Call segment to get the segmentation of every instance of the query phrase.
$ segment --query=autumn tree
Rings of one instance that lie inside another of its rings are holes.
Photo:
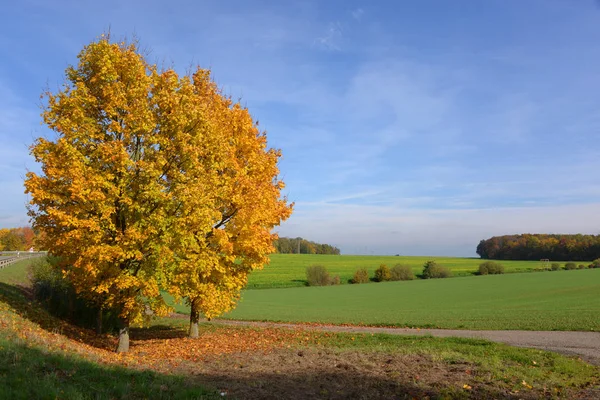
[[[266,135],[260,132],[246,109],[222,96],[214,83],[210,81],[207,71],[200,70],[193,75],[189,90],[195,101],[185,102],[183,113],[203,112],[214,130],[211,139],[199,138],[204,144],[197,147],[203,154],[210,151],[211,157],[199,155],[199,165],[183,177],[181,188],[183,196],[189,196],[180,209],[180,228],[173,244],[178,260],[172,272],[170,291],[177,299],[182,298],[190,304],[190,337],[196,337],[198,333],[198,321],[200,314],[211,318],[231,309],[238,298],[241,289],[246,285],[248,272],[261,267],[269,261],[268,255],[274,251],[272,243],[276,236],[270,230],[291,214],[291,206],[279,196],[284,184],[277,180],[279,151],[267,149]],[[200,182],[206,188],[201,197],[187,191],[189,180]]]
[[[46,93],[48,103],[43,113],[44,122],[56,133],[56,140],[39,138],[30,150],[42,168],[42,174],[27,173],[26,191],[32,195],[29,213],[47,248],[60,258],[60,267],[80,295],[104,308],[119,309],[121,322],[118,351],[128,351],[130,323],[140,321],[149,314],[163,315],[169,310],[160,289],[170,289],[176,297],[187,298],[194,307],[209,316],[232,307],[249,271],[263,265],[274,237],[269,230],[291,214],[291,206],[279,195],[284,184],[277,179],[279,151],[267,149],[265,134],[258,131],[247,110],[222,95],[210,78],[209,72],[199,68],[192,74],[180,76],[172,69],[159,70],[141,55],[135,43],[113,43],[105,36],[83,48],[78,65],[67,69],[65,86],[57,93]]]
[[[35,235],[33,230],[29,227],[21,227],[8,229],[6,228],[0,229],[0,251],[20,251],[27,250],[34,245]]]

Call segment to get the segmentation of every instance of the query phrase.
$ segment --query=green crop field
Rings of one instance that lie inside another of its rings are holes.
[[[223,317],[230,319],[377,325],[492,330],[520,329],[525,330],[600,330],[600,269],[486,276],[476,276],[452,279],[439,279],[318,287],[292,288],[265,290],[246,290],[237,308]],[[177,306],[177,311],[186,312],[186,306]]]
[[[417,257],[405,256],[366,256],[340,255],[272,254],[271,263],[262,270],[252,272],[249,277],[248,288],[265,288],[305,286],[306,277],[305,272],[307,266],[319,264],[325,266],[332,276],[339,275],[343,284],[347,282],[357,269],[365,267],[372,277],[375,270],[382,264],[392,267],[397,264],[406,264],[412,267],[414,274],[421,274],[424,263],[429,260],[434,260],[440,264],[452,270],[454,276],[462,276],[471,275],[478,270],[479,264],[486,260],[475,258],[432,257],[422,256]],[[542,266],[539,261],[498,261],[505,266],[505,273],[524,272],[532,271]],[[563,260],[560,266],[564,266]]]

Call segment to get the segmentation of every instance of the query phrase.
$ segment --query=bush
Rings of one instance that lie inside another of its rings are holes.
[[[589,265],[589,268],[600,268],[600,258],[596,259]]]
[[[446,278],[452,276],[451,271],[447,268],[437,264],[435,261],[429,261],[425,262],[422,275],[424,279],[441,278]]]
[[[47,258],[38,260],[29,268],[29,276],[32,286],[34,298],[53,315],[59,318],[67,319],[79,326],[90,328],[96,328],[98,332],[103,331],[110,332],[117,331],[119,324],[117,310],[106,310],[100,311],[99,307],[89,303],[83,299],[78,297],[72,285],[58,267],[58,261],[56,257],[48,256]]]
[[[502,264],[492,261],[488,261],[479,265],[479,272],[478,270],[479,275],[496,274],[504,274],[504,267]]]
[[[566,270],[572,270],[577,269],[577,267],[576,263],[572,262],[566,262],[564,268]]]
[[[365,268],[361,268],[355,272],[352,281],[352,283],[356,284],[363,283],[368,283],[369,281],[369,277],[368,272]]]
[[[385,264],[381,264],[376,270],[375,273],[374,280],[378,282],[389,281],[391,278],[391,272],[389,268]]]
[[[578,269],[584,269],[587,267],[583,264],[579,264],[578,267]]]
[[[330,279],[330,285],[339,285],[341,282],[340,276],[338,275],[337,275]]]
[[[552,263],[551,266],[551,270],[554,271],[560,270],[560,264],[558,263]]]
[[[407,265],[397,264],[391,270],[391,281],[398,281],[411,280],[415,279],[415,277],[411,267]]]
[[[331,280],[329,274],[324,266],[320,265],[314,265],[306,268],[306,273],[307,281],[309,286],[326,286],[330,284]]]

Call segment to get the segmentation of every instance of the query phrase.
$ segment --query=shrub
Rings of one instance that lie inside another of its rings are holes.
[[[564,268],[566,270],[573,270],[577,268],[577,267],[576,263],[572,262],[566,262]]]
[[[586,266],[583,264],[579,264],[578,267],[578,269],[585,269]]]
[[[589,268],[600,268],[600,258],[596,259],[590,264]]]
[[[324,266],[320,265],[313,265],[306,268],[306,273],[307,281],[309,286],[325,286],[330,284],[331,280],[329,274]]]
[[[384,264],[382,264],[376,269],[374,279],[378,282],[389,281],[391,278],[391,272],[389,268]]]
[[[479,275],[496,274],[504,274],[504,267],[502,264],[492,261],[487,261],[479,265],[479,272],[478,270]]]
[[[79,326],[90,328],[96,327],[97,332],[105,331],[110,332],[118,329],[118,312],[114,310],[106,310],[100,311],[99,307],[89,303],[78,297],[72,285],[57,266],[58,258],[49,256],[47,258],[37,260],[29,269],[29,276],[32,286],[34,298],[53,315],[59,318],[67,319]]]
[[[397,264],[391,270],[391,281],[398,281],[411,280],[415,279],[415,277],[411,267],[407,265]]]
[[[330,279],[330,285],[339,285],[341,282],[340,276],[338,275],[337,275]]]
[[[352,281],[352,283],[356,284],[363,283],[367,283],[369,282],[369,278],[368,271],[364,268],[362,268],[357,270],[354,274]]]
[[[438,264],[434,261],[430,260],[425,263],[424,266],[422,275],[424,279],[439,278],[446,278],[451,276],[451,272],[449,269]]]
[[[560,270],[560,264],[558,263],[552,263],[551,266],[552,271]]]

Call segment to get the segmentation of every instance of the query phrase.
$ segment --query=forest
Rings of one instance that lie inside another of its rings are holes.
[[[594,260],[600,257],[600,235],[568,234],[520,234],[514,235],[495,236],[485,240],[481,240],[476,250],[477,254],[483,259],[512,260],[538,260],[542,259],[572,261],[587,261]]]
[[[279,237],[273,244],[277,253],[284,254],[325,254],[340,255],[340,249],[334,246],[327,244],[322,244],[306,240],[300,237],[295,238]]]
[[[33,246],[35,246],[35,240],[36,236],[33,230],[29,227],[19,227],[17,228],[0,228],[0,251],[22,251],[30,249]]]

